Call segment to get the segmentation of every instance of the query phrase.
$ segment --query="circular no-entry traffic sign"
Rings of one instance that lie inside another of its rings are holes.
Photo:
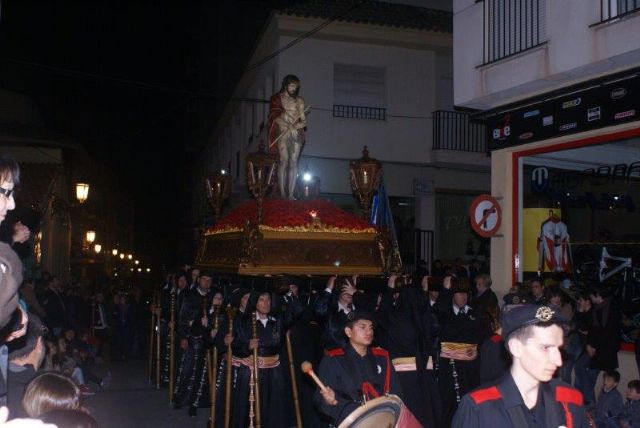
[[[469,216],[472,229],[479,235],[486,238],[493,236],[496,234],[501,224],[502,214],[498,201],[493,197],[489,195],[480,195],[471,204],[469,212]]]

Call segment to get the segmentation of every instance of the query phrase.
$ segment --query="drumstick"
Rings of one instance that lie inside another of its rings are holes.
[[[308,375],[313,379],[320,389],[324,392],[327,388],[314,372],[313,369],[311,362],[305,361],[301,364],[301,368],[302,372]]]

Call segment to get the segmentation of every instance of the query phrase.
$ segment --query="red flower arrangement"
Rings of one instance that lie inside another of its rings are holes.
[[[375,228],[364,220],[341,209],[333,203],[320,199],[308,201],[293,201],[281,199],[268,199],[263,202],[263,221],[260,228],[276,230],[311,230],[312,212],[321,222],[323,227],[318,231],[349,232],[376,232]],[[207,231],[207,234],[242,230],[247,219],[254,224],[257,220],[257,205],[254,199],[241,204],[225,216],[214,226]]]

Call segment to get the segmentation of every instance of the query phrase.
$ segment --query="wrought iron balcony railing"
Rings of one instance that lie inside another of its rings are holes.
[[[452,111],[439,110],[432,113],[433,121],[433,150],[451,150],[484,153],[487,152],[487,145],[485,129],[484,125],[469,122],[469,114],[465,113]]]
[[[333,104],[333,117],[361,119],[378,120],[386,120],[386,109],[382,108],[358,106],[344,105],[337,105]]]

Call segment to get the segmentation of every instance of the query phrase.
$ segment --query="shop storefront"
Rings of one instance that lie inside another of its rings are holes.
[[[569,87],[493,111],[483,113],[487,126],[492,158],[492,195],[498,197],[502,205],[503,220],[500,232],[491,242],[491,271],[494,278],[494,288],[503,293],[515,282],[540,274],[562,281],[588,285],[594,282],[627,283],[640,275],[640,218],[640,70],[633,70]]]

